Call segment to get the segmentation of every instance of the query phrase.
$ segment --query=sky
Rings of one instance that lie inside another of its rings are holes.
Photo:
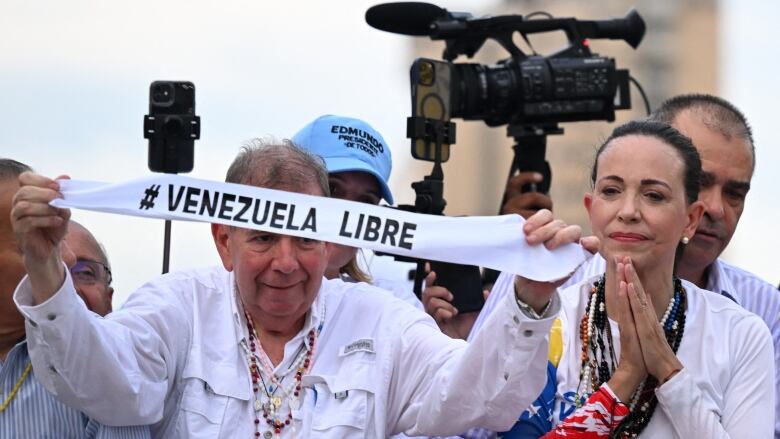
[[[777,70],[780,65],[776,39],[769,37],[771,29],[776,25],[775,21],[780,15],[780,2],[726,0],[721,2],[722,10],[720,17],[720,42],[721,88],[723,97],[735,103],[746,115],[753,128],[756,152],[756,168],[744,211],[736,232],[724,255],[725,259],[759,275],[774,285],[780,284],[780,234],[777,226],[780,215],[779,183],[777,177],[780,164],[780,133],[777,129],[777,108],[780,101],[780,90],[777,86]]]
[[[265,136],[290,137],[309,121],[324,113],[352,115],[369,121],[393,147],[395,168],[412,165],[405,133],[405,119],[410,110],[408,70],[413,58],[410,38],[374,30],[364,23],[364,12],[376,1],[350,0],[336,2],[204,1],[160,1],[106,2],[82,0],[54,1],[0,1],[0,154],[31,164],[40,173],[50,176],[66,174],[78,179],[117,182],[147,175],[147,143],[142,136],[142,120],[148,109],[148,86],[154,80],[189,80],[196,85],[197,114],[202,117],[202,135],[195,145],[195,167],[192,176],[219,181],[244,140]],[[764,36],[780,12],[778,2],[724,0],[721,27],[722,95],[739,105],[752,121],[756,136],[758,164],[745,215],[725,257],[777,284],[780,278],[776,257],[780,238],[775,231],[778,213],[774,167],[780,164],[779,135],[771,129],[778,95],[773,75],[778,63],[770,54],[778,52]],[[120,305],[131,291],[161,272],[163,227],[162,221],[74,210],[73,217],[88,227],[107,248],[115,276],[115,306]],[[177,223],[173,225],[171,269],[178,269],[219,264],[207,224]],[[444,1],[437,4],[453,10],[489,10],[491,2]],[[408,203],[414,198],[408,181],[390,181],[397,202]]]

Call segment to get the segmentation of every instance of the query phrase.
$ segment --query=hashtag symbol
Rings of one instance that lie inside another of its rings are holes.
[[[145,190],[145,194],[144,198],[140,202],[139,210],[145,210],[151,209],[154,205],[154,201],[159,194],[160,185],[154,185],[154,184]]]

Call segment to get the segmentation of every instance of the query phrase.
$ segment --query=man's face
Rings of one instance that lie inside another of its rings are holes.
[[[734,233],[744,207],[745,199],[749,189],[753,166],[751,147],[747,140],[734,136],[728,138],[704,125],[694,111],[687,110],[680,113],[673,122],[673,126],[690,138],[701,156],[703,175],[699,198],[705,205],[705,212],[694,236],[684,252],[683,260],[685,264],[704,268],[713,263],[726,247]]]
[[[107,263],[96,240],[86,229],[79,225],[71,223],[65,238],[65,245],[75,257],[75,265],[71,266],[73,281],[77,291],[89,309],[98,314],[104,316],[112,311],[111,299],[113,294],[113,288],[109,285],[110,275],[107,269]]]
[[[246,310],[252,315],[256,323],[262,323],[266,330],[286,330],[304,317],[318,294],[328,259],[328,245],[324,242],[309,239],[214,224],[211,230],[225,269],[234,273],[239,294]],[[320,187],[315,184],[294,191],[311,195],[324,195]],[[289,188],[276,188],[284,191]]]

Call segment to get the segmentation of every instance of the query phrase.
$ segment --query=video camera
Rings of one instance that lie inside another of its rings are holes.
[[[484,121],[489,127],[508,125],[507,131],[516,141],[509,179],[518,172],[534,171],[543,175],[542,182],[525,186],[522,191],[549,192],[552,172],[546,158],[546,135],[564,133],[557,123],[596,120],[615,121],[615,110],[631,108],[629,82],[633,80],[626,69],[618,69],[614,59],[591,53],[589,39],[622,39],[636,49],[645,34],[645,22],[634,9],[621,19],[586,21],[573,18],[554,18],[546,13],[535,13],[527,16],[509,15],[475,18],[470,13],[452,12],[431,4],[418,2],[400,2],[375,5],[366,12],[366,23],[377,29],[405,35],[422,36],[445,41],[444,61],[422,58],[415,60],[411,68],[412,116],[407,119],[407,137],[412,138],[412,154],[415,158],[435,162],[430,176],[412,184],[417,196],[413,211],[441,215],[446,204],[443,198],[443,175],[441,164],[450,158],[450,145],[456,141],[454,118]],[[526,54],[513,42],[516,32],[531,46],[528,35],[551,31],[564,31],[568,46],[550,55]],[[491,65],[451,62],[461,55],[473,57],[489,38],[509,52],[510,57]],[[415,293],[421,289],[421,261],[415,279]],[[455,280],[453,284],[470,284],[474,282]],[[545,15],[547,19],[530,19],[536,15]],[[447,287],[458,297],[452,286]],[[466,272],[460,266],[456,272]]]
[[[449,103],[450,117],[468,120],[484,120],[489,127],[511,123],[550,123],[591,120],[614,120],[614,110],[630,108],[628,71],[616,68],[614,59],[591,53],[588,40],[604,38],[623,40],[636,49],[644,36],[645,23],[634,9],[621,19],[586,21],[568,18],[529,19],[517,14],[474,19],[469,13],[451,12],[428,3],[402,2],[382,4],[370,8],[366,14],[367,23],[378,29],[412,36],[428,36],[433,40],[444,40],[446,44],[443,57],[447,62],[422,59],[415,60],[417,84],[444,91],[442,98]],[[565,31],[569,46],[549,56],[524,54],[513,42],[512,37],[516,31],[526,40],[528,35],[557,30]],[[493,39],[509,52],[511,57],[500,61],[494,66],[471,63],[452,63],[460,54],[472,58],[488,39]],[[436,88],[438,82],[445,83]]]

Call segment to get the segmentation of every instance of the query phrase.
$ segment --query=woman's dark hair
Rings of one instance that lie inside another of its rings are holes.
[[[601,155],[610,145],[613,140],[630,135],[641,135],[655,138],[672,147],[683,162],[683,182],[687,203],[691,204],[698,199],[702,170],[701,160],[698,152],[693,145],[690,139],[668,124],[663,122],[644,120],[630,122],[618,126],[599,148],[596,153],[591,172],[591,186],[595,185],[598,167],[598,160]]]

